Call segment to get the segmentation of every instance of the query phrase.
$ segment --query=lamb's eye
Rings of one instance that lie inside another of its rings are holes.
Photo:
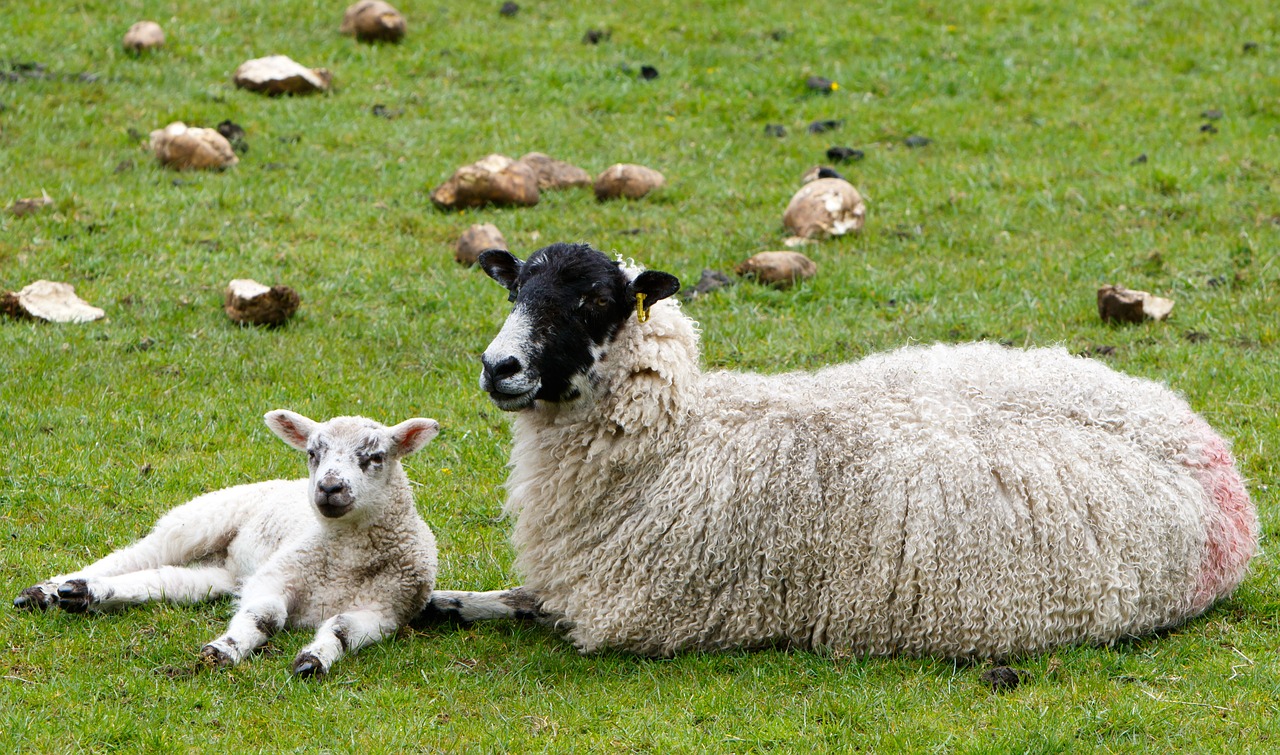
[[[307,452],[309,461],[313,463],[317,461],[319,454],[315,449],[309,449]]]
[[[376,452],[368,456],[369,461],[375,464],[382,464],[385,459],[385,452]]]

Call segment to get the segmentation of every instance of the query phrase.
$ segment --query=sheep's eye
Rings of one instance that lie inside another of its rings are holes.
[[[369,461],[375,464],[382,464],[385,460],[385,452],[376,452],[369,455],[368,458]]]
[[[313,463],[317,461],[319,454],[315,449],[308,449],[307,453],[309,461]]]
[[[607,308],[610,303],[610,299],[605,296],[600,296],[595,299],[595,306],[599,308]]]

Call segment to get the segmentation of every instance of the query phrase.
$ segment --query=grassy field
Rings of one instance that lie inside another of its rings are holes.
[[[499,3],[400,2],[410,33],[401,46],[366,46],[336,34],[344,3],[42,0],[6,4],[0,39],[0,203],[48,192],[56,205],[28,218],[0,214],[0,290],[16,290],[39,278],[66,281],[109,316],[84,326],[0,321],[0,597],[100,556],[144,533],[160,513],[196,494],[232,484],[304,473],[303,459],[268,433],[260,415],[285,406],[317,418],[358,412],[388,422],[424,415],[441,420],[442,436],[407,463],[421,510],[439,536],[443,587],[491,590],[514,582],[501,507],[508,420],[477,390],[478,358],[508,309],[502,289],[453,261],[451,243],[472,222],[495,222],[520,256],[553,241],[585,241],[695,282],[702,268],[725,270],[756,251],[782,248],[782,211],[804,172],[833,145],[864,149],[866,159],[840,168],[870,199],[865,231],[803,250],[821,266],[817,278],[786,293],[744,283],[688,305],[703,327],[706,366],[774,371],[821,366],[909,343],[987,339],[1084,351],[1124,371],[1169,382],[1233,442],[1264,523],[1262,550],[1239,592],[1200,619],[1162,636],[1017,660],[1031,680],[1001,695],[979,682],[982,669],[929,659],[863,659],[768,651],[647,660],[613,654],[581,657],[550,631],[508,625],[409,632],[342,662],[319,684],[291,681],[287,666],[309,633],[282,633],[262,656],[227,673],[196,672],[196,651],[223,630],[231,605],[150,606],[97,618],[0,610],[0,751],[374,751],[1273,751],[1280,746],[1280,603],[1277,376],[1280,372],[1280,9],[1271,0],[1205,1],[895,0],[863,7],[845,2],[524,2],[516,17],[499,16]],[[517,156],[536,149],[597,172],[616,162],[638,162],[664,171],[670,187],[644,201],[600,204],[587,191],[547,194],[536,208],[441,213],[427,195],[457,167],[494,151]],[[245,127],[250,151],[227,173],[178,174],[159,167],[145,149],[145,134],[177,119],[208,127],[228,118]],[[336,93],[274,100],[234,89],[229,74],[243,60],[276,52],[335,72]],[[297,318],[276,331],[236,327],[220,311],[224,285],[239,276],[294,286],[305,300]],[[1176,299],[1169,322],[1122,328],[1099,323],[1093,292],[1109,281]],[[127,26],[147,17],[165,26],[168,47],[133,58],[119,47]],[[810,74],[840,83],[828,96],[804,88]],[[812,136],[807,123],[842,118],[839,130]],[[591,28],[611,32],[598,46],[581,41]],[[933,140],[926,148],[904,147],[912,134]]]

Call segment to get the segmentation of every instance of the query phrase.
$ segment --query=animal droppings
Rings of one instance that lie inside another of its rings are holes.
[[[165,36],[162,28],[157,23],[150,21],[139,21],[128,29],[123,38],[123,45],[126,50],[136,53],[152,50],[161,47],[165,44]]]
[[[642,65],[640,71],[640,77],[645,80],[652,80],[659,77],[659,72],[654,66],[648,65]]]
[[[1003,692],[1015,690],[1023,681],[1030,679],[1029,673],[1005,666],[997,666],[983,672],[979,677],[981,681],[990,686],[993,692]]]
[[[759,282],[780,289],[788,289],[798,281],[813,277],[817,271],[817,264],[805,255],[795,251],[768,251],[758,253],[736,266],[735,273],[741,276],[755,279]]]
[[[593,186],[592,176],[584,170],[570,163],[554,159],[544,153],[532,152],[524,155],[518,161],[530,167],[536,175],[539,190],[555,190],[569,188],[581,188]]]
[[[503,3],[499,10],[500,15],[510,18],[516,16],[519,12],[520,8],[517,3],[508,1]]]
[[[404,17],[395,7],[381,0],[361,0],[346,8],[339,32],[348,35],[354,35],[357,40],[367,42],[399,42],[406,34],[406,22]]]
[[[611,31],[607,30],[594,29],[590,29],[584,34],[582,42],[586,44],[597,45],[601,42],[609,40],[611,36]]]
[[[431,201],[443,209],[459,209],[492,204],[502,206],[533,206],[539,202],[538,176],[530,166],[507,156],[494,153],[473,164],[461,167],[445,182],[431,192]]]
[[[163,166],[176,170],[222,170],[236,165],[239,161],[229,141],[216,129],[189,127],[181,122],[174,122],[165,127],[151,132],[149,147]]]
[[[480,253],[489,249],[508,249],[508,245],[503,235],[494,224],[474,224],[464,232],[455,245],[455,259],[458,263],[469,266],[474,265]]]
[[[816,75],[808,77],[805,83],[808,89],[828,94],[840,88],[839,85],[830,79]]]
[[[912,135],[904,138],[904,144],[909,148],[920,148],[925,147],[931,144],[933,140],[927,137],[916,135]]]
[[[238,87],[270,96],[300,95],[328,91],[332,82],[332,74],[325,68],[308,68],[284,55],[274,55],[250,60],[238,66],[233,75],[234,84]]]
[[[288,286],[278,285],[269,287],[250,279],[235,279],[228,284],[224,298],[224,311],[230,319],[236,323],[269,326],[281,326],[296,312],[300,304],[300,298],[296,291]]]
[[[1144,164],[1148,162],[1148,155],[1145,153],[1144,152],[1129,162],[1132,167],[1133,166]]]
[[[104,310],[93,306],[76,296],[72,284],[43,280],[38,280],[16,292],[7,292],[0,296],[0,312],[16,319],[32,319],[56,323],[84,323],[100,319],[105,316]]]
[[[249,149],[245,130],[239,125],[227,119],[216,125],[216,131],[224,137],[231,145],[234,151],[241,154],[247,153]]]
[[[838,128],[842,126],[843,120],[828,119],[826,120],[820,120],[812,122],[806,127],[809,134],[821,134]]]
[[[827,159],[833,162],[850,162],[860,160],[865,157],[865,153],[861,150],[851,148],[842,146],[833,146],[826,151],[826,155]]]
[[[703,269],[699,281],[693,288],[682,290],[679,295],[685,300],[691,300],[723,288],[735,285],[733,279],[721,272],[710,269]]]
[[[665,178],[660,172],[644,166],[632,164],[615,164],[601,173],[594,182],[594,192],[597,199],[601,201],[618,198],[637,199],[665,186]]]
[[[1128,289],[1122,286],[1105,285],[1097,290],[1097,304],[1099,315],[1104,322],[1125,322],[1140,323],[1147,320],[1162,321],[1169,316],[1174,306],[1173,300],[1154,296],[1148,292]]]
[[[794,235],[806,238],[821,238],[842,235],[860,230],[865,220],[866,202],[854,186],[843,178],[828,178],[817,178],[803,185],[792,198],[784,212],[783,221],[785,227]]]
[[[786,130],[784,126],[780,124],[767,124],[764,128],[764,133],[769,136],[781,138],[786,136]]]
[[[54,202],[47,194],[42,191],[42,197],[18,199],[8,208],[8,212],[17,217],[21,217],[33,214],[52,206]]]

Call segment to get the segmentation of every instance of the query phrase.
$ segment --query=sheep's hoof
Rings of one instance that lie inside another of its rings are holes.
[[[86,580],[82,579],[73,579],[64,583],[57,588],[57,604],[63,610],[70,613],[83,613],[87,611],[97,602],[94,598],[88,587]]]
[[[292,672],[294,676],[303,679],[323,677],[327,672],[319,658],[308,652],[302,652],[295,659],[292,666]]]
[[[207,644],[201,649],[199,659],[202,666],[213,669],[228,668],[234,665],[234,661],[226,652],[212,644]]]
[[[56,597],[45,591],[41,585],[34,585],[21,591],[13,602],[14,608],[22,610],[45,610],[57,603]]]

